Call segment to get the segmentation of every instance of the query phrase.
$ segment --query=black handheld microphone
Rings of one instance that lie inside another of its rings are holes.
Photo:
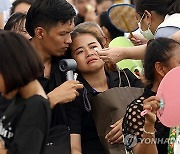
[[[66,72],[66,79],[69,80],[74,80],[74,76],[73,71],[77,68],[77,64],[75,60],[73,59],[62,59],[59,64],[59,68],[62,72]]]

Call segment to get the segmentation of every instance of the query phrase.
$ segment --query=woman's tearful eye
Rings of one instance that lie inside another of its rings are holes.
[[[96,47],[94,47],[92,48],[96,51],[98,51],[100,50]]]

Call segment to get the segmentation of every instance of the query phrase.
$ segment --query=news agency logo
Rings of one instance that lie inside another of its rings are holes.
[[[137,136],[132,134],[129,134],[125,136],[124,139],[124,145],[129,148],[130,148],[134,147],[137,143]]]
[[[139,141],[139,143],[144,144],[176,144],[180,145],[180,136],[177,138],[171,138],[173,137],[169,138],[139,138],[140,143]],[[131,149],[132,148],[137,144],[138,140],[137,136],[132,134],[129,134],[125,136],[124,139],[124,144],[127,149]]]

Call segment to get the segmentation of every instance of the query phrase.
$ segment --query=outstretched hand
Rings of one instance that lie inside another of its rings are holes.
[[[65,104],[63,103],[67,103],[73,101],[78,95],[79,97],[79,94],[78,89],[82,89],[83,87],[83,85],[78,81],[72,80],[68,80],[70,81],[67,81],[62,84],[58,87],[56,88],[48,94],[49,100],[52,108],[58,103]]]
[[[101,59],[106,62],[115,64],[116,63],[120,61],[121,60],[125,59],[125,56],[123,48],[104,48],[106,49],[99,50],[97,51]]]

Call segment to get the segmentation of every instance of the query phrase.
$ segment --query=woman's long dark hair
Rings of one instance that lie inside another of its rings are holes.
[[[151,84],[153,84],[155,80],[155,63],[157,62],[161,62],[163,65],[168,66],[168,62],[171,57],[172,57],[174,48],[178,46],[180,47],[180,43],[172,39],[168,38],[157,38],[157,39],[149,41],[147,45],[146,52],[144,60],[144,74],[147,81]]]

